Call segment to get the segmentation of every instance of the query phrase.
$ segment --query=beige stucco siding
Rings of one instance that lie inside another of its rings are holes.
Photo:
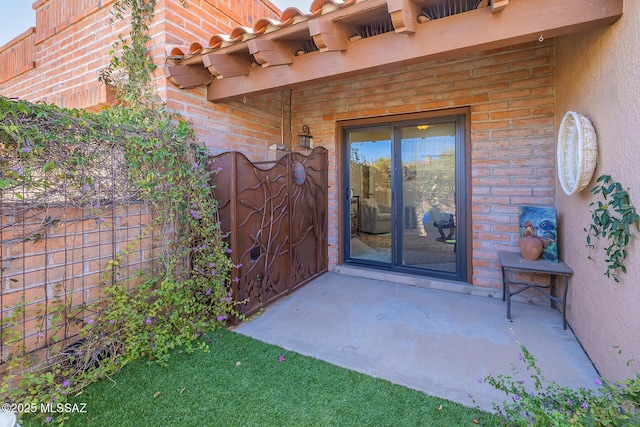
[[[611,27],[560,38],[556,42],[556,125],[558,126],[566,110],[576,111],[590,118],[597,132],[599,145],[598,164],[592,183],[600,174],[608,174],[628,188],[634,204],[640,208],[640,25],[640,2],[626,1],[623,18]],[[602,244],[590,252],[586,246],[584,228],[590,225],[589,205],[594,199],[589,192],[590,186],[578,194],[567,196],[558,185],[557,194],[561,256],[576,272],[570,283],[568,318],[574,331],[602,375],[617,379],[635,376],[640,370],[640,239],[635,239],[630,246],[627,273],[620,275],[621,282],[617,283],[603,275],[606,267]]]

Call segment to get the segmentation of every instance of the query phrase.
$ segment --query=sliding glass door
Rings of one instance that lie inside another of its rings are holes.
[[[399,233],[401,252],[400,265],[429,270],[435,270],[456,273],[456,224],[455,153],[456,127],[454,122],[400,127],[397,131],[397,139],[399,147],[399,162],[402,173],[398,176],[399,184],[402,194],[403,227]]]
[[[349,192],[350,216],[348,225],[349,229],[350,255],[352,259],[368,262],[372,262],[390,265],[392,261],[393,245],[391,229],[392,225],[392,187],[391,160],[392,156],[391,126],[349,131],[349,150],[350,158],[349,167],[350,187]]]
[[[345,217],[345,262],[443,277],[458,280],[466,280],[466,216],[464,115],[441,118],[344,129],[345,151],[347,162],[344,182],[348,183],[344,200],[348,205]]]

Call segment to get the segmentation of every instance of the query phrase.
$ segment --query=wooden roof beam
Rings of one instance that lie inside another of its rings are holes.
[[[174,85],[181,89],[188,89],[208,84],[212,79],[212,77],[208,70],[199,65],[188,66],[178,65],[165,65],[163,70],[166,78]]]
[[[250,71],[252,60],[250,55],[234,54],[223,54],[213,52],[202,55],[203,65],[208,68],[209,72],[218,79],[237,76],[248,75]]]
[[[250,52],[258,63],[264,68],[271,66],[291,64],[293,61],[293,57],[289,45],[285,43],[266,39],[252,39],[247,42],[248,47]]]
[[[314,42],[321,52],[340,51],[346,51],[348,46],[348,35],[343,27],[329,20],[316,19],[309,21],[309,32],[312,37]]]
[[[387,0],[387,7],[396,33],[416,33],[418,22],[418,17],[421,13],[421,8],[411,0]]]
[[[511,2],[501,13],[492,13],[487,7],[419,24],[414,34],[403,36],[391,32],[349,43],[348,51],[315,52],[295,57],[295,61],[287,67],[274,67],[266,69],[252,69],[250,76],[241,76],[216,81],[207,86],[207,100],[219,102],[253,94],[266,93],[344,77],[362,72],[380,70],[392,65],[397,66],[416,63],[428,59],[477,52],[535,41],[542,37],[548,39],[613,24],[622,16],[624,0],[562,0],[520,0]]]

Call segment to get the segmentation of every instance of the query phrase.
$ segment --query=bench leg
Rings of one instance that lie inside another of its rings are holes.
[[[506,295],[507,309],[507,319],[511,320],[511,295],[509,283],[509,272],[507,269],[504,273],[503,286],[504,284],[503,293],[503,298],[505,293]]]
[[[504,267],[501,266],[503,282],[503,292],[502,297],[503,303],[505,300],[506,288],[506,284],[505,271]]]
[[[567,276],[564,276],[564,286],[562,303],[563,315],[563,329],[565,330],[567,329],[567,325],[566,316],[567,308],[566,303],[567,299],[568,283]]]
[[[550,299],[550,305],[552,309],[556,309],[556,304],[555,300],[553,298],[558,298],[557,297],[556,287],[557,285],[557,280],[555,275],[551,275],[551,279],[550,277],[551,282],[550,295],[554,297]]]

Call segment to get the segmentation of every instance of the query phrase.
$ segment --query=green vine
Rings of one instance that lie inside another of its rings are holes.
[[[46,238],[48,229],[61,222],[51,208],[63,202],[88,212],[81,220],[94,219],[104,227],[114,227],[102,218],[104,210],[125,203],[144,203],[155,219],[113,259],[103,275],[102,300],[80,307],[71,306],[72,299],[57,298],[38,318],[42,329],[53,323],[46,361],[25,350],[19,321],[29,301],[21,301],[3,321],[0,334],[9,355],[5,360],[0,396],[4,402],[33,405],[52,404],[53,411],[30,414],[41,421],[63,424],[69,415],[55,411],[55,406],[90,383],[113,374],[130,361],[143,358],[163,364],[168,363],[172,348],[189,352],[198,349],[207,350],[206,334],[225,325],[230,317],[240,317],[230,290],[232,263],[217,214],[217,204],[209,184],[212,172],[207,169],[208,149],[193,142],[193,133],[186,121],[168,111],[155,92],[153,85],[154,64],[147,55],[148,27],[154,16],[156,0],[117,0],[112,7],[115,20],[131,15],[131,31],[128,38],[121,36],[114,48],[111,64],[99,77],[116,88],[118,104],[97,114],[0,97],[0,200],[8,205],[21,207],[15,217],[43,211],[41,222],[22,237],[27,242]],[[160,237],[153,268],[119,280],[126,256],[134,253],[151,233]],[[71,345],[60,341],[58,332],[70,322],[81,325],[80,339]]]
[[[590,193],[601,196],[602,200],[595,201],[590,204],[592,223],[589,228],[585,228],[587,245],[591,249],[595,248],[593,239],[606,239],[609,245],[604,248],[606,256],[607,269],[604,274],[608,277],[613,277],[614,281],[619,282],[618,271],[626,273],[625,261],[628,255],[627,247],[633,235],[630,230],[631,225],[635,225],[636,229],[640,229],[639,224],[640,217],[636,212],[635,208],[631,202],[629,194],[620,183],[613,181],[609,175],[602,175],[597,180],[597,184],[592,187]]]
[[[111,57],[110,65],[101,71],[99,80],[115,88],[116,98],[130,106],[141,106],[153,112],[159,102],[159,98],[152,83],[153,73],[156,68],[146,49],[151,39],[148,34],[149,25],[152,21],[155,14],[156,0],[117,0],[112,7],[112,22],[120,21],[130,16],[131,24],[128,38],[120,34],[112,49],[109,53]],[[187,0],[179,0],[182,6],[187,7]]]

